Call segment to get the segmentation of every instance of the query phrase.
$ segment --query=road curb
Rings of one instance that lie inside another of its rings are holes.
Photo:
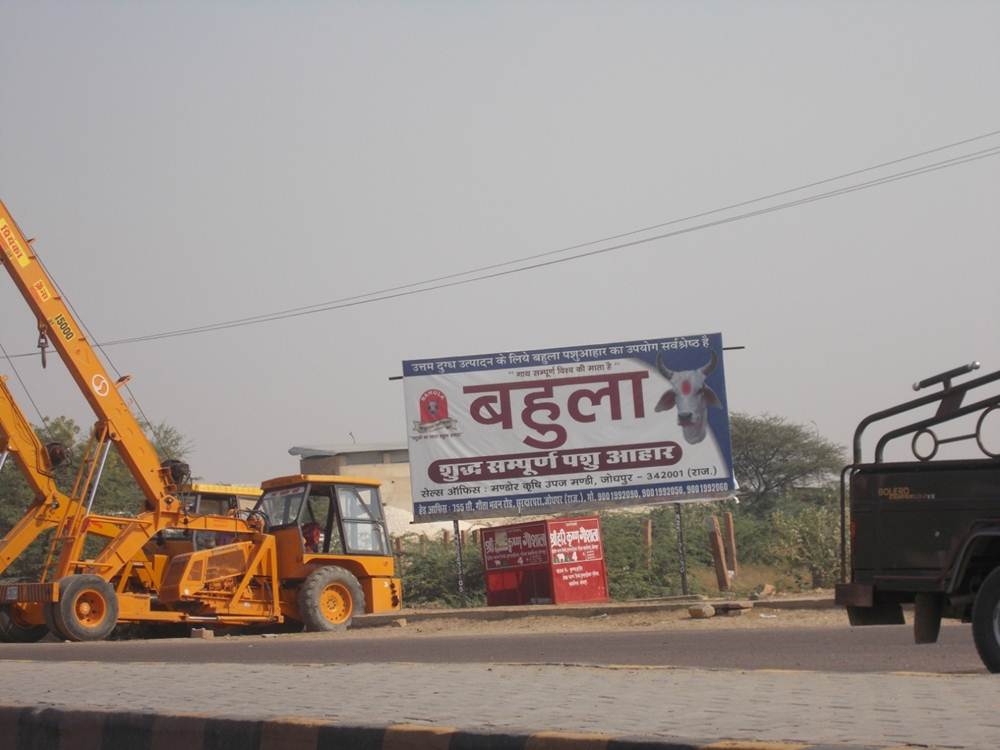
[[[620,737],[598,734],[554,732],[517,733],[461,730],[453,727],[401,724],[383,727],[353,726],[290,718],[258,721],[231,717],[60,709],[54,708],[0,706],[0,748],[39,748],[69,750],[86,747],[101,750],[273,750],[330,750],[347,748],[361,750],[877,750],[871,746],[845,745],[815,745],[806,743],[738,740],[694,740],[677,738]]]
[[[440,619],[459,619],[481,621],[493,621],[535,617],[565,617],[588,618],[609,615],[685,610],[694,604],[710,604],[717,608],[730,608],[780,610],[829,609],[835,606],[833,598],[828,596],[750,601],[742,599],[714,599],[692,596],[652,602],[614,602],[597,605],[539,605],[508,607],[485,607],[458,609],[415,610],[355,617],[351,628],[379,627],[389,625],[398,620],[404,620],[408,623]]]

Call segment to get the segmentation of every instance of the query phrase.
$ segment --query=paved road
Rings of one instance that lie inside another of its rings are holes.
[[[258,718],[292,717],[367,726],[395,723],[446,725],[469,731],[563,731],[701,739],[800,740],[805,743],[898,746],[905,743],[947,748],[996,749],[1000,731],[1000,682],[988,675],[837,674],[809,672],[470,664],[169,664],[9,661],[2,665],[0,705],[39,706]],[[92,747],[80,731],[74,747]]]
[[[972,643],[969,626],[946,625],[939,644],[916,646],[909,627],[829,628],[777,628],[773,630],[639,631],[520,635],[422,636],[369,637],[308,634],[272,637],[244,636],[208,640],[169,640],[90,643],[0,644],[0,660],[201,663],[282,664],[320,663],[337,664],[410,662],[425,663],[501,663],[633,665],[750,669],[800,669],[833,672],[882,672],[985,673]]]

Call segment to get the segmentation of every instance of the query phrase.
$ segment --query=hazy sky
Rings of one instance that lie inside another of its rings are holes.
[[[624,232],[820,179],[1000,128],[1000,4],[993,2],[765,2],[54,3],[2,0],[0,194],[98,340],[134,336],[346,297]],[[784,415],[846,445],[861,416],[906,397],[909,382],[978,357],[989,370],[1000,367],[997,282],[1000,265],[1000,156],[881,187],[591,258],[460,287],[257,326],[107,349],[152,420],[168,420],[191,438],[193,471],[212,481],[253,482],[297,470],[289,446],[405,440],[402,384],[388,381],[406,359],[722,331],[726,344],[749,347],[726,358],[730,408]],[[43,372],[36,358],[16,362],[45,414],[68,414],[89,425],[94,419],[57,360]],[[31,315],[11,283],[0,280],[0,341],[11,353],[32,350],[37,336]],[[924,163],[1000,144],[1000,136],[929,158]]]

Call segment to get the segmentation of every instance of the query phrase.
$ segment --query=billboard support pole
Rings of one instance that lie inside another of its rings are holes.
[[[462,546],[462,542],[458,519],[453,519],[453,526],[456,551],[458,592],[464,604],[465,597],[463,557]]]
[[[689,595],[689,588],[687,575],[686,552],[681,503],[674,503],[675,517],[675,525],[677,537],[679,568],[683,596]]]

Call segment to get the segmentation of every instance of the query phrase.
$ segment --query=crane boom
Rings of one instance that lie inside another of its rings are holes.
[[[77,385],[84,395],[144,494],[149,509],[158,514],[174,506],[175,485],[168,469],[162,467],[156,451],[118,390],[117,384],[109,376],[57,288],[4,204],[0,200],[0,246],[3,250],[3,263],[18,289],[38,320],[39,329],[53,344]]]

